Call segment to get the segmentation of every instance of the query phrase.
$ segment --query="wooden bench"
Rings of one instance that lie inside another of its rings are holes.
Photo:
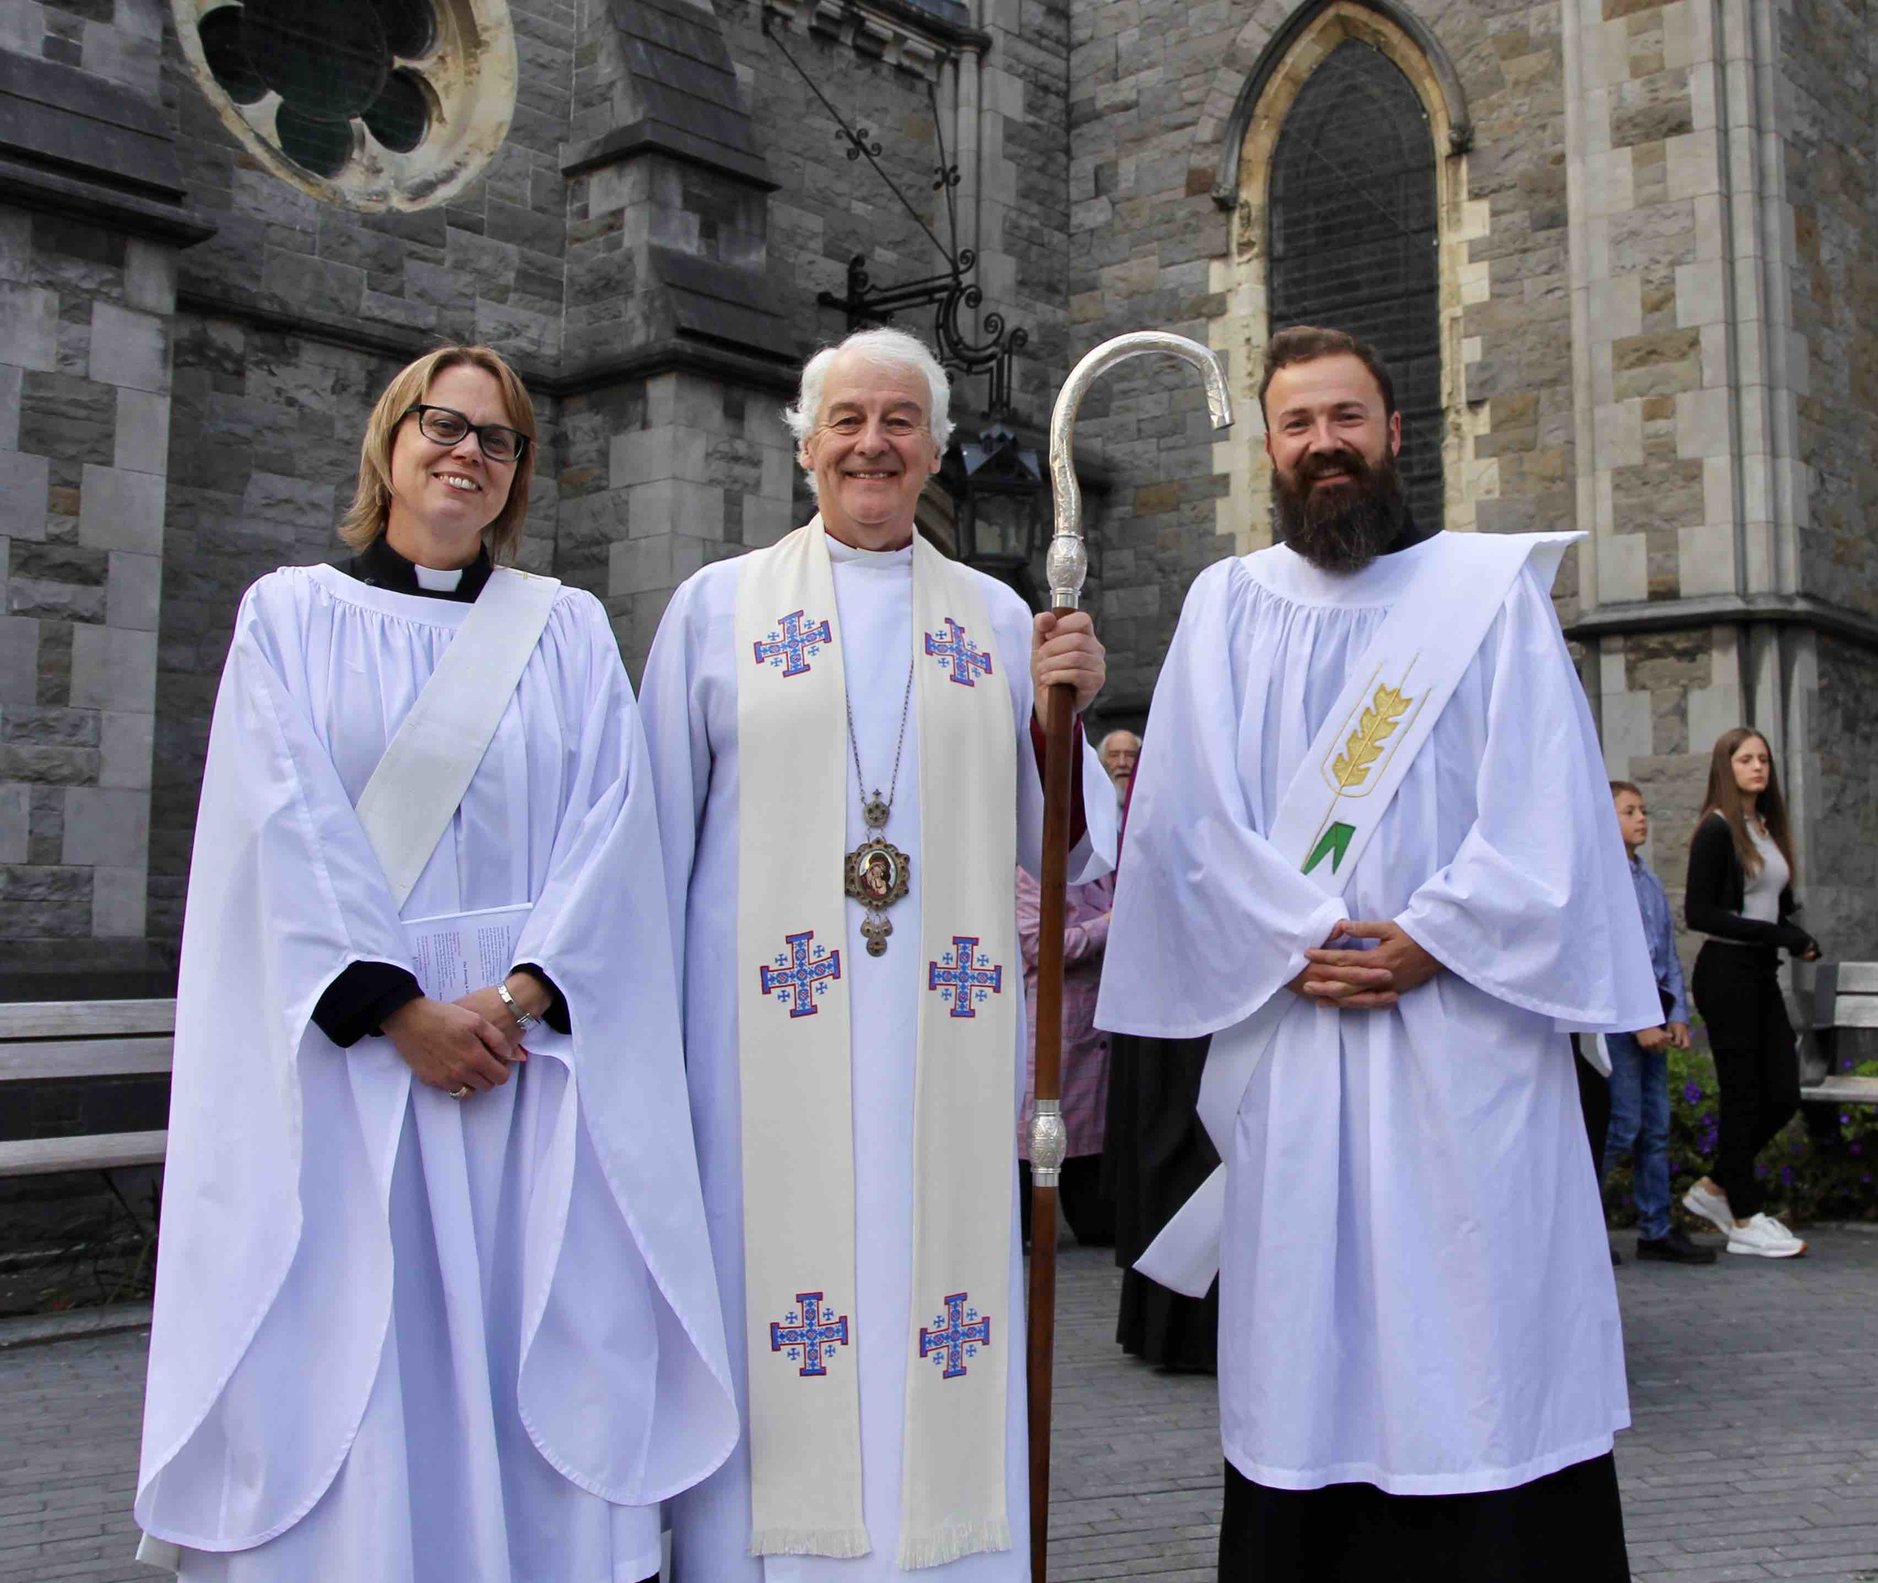
[[[1878,1047],[1878,962],[1821,963],[1814,977],[1813,1033],[1826,1060],[1826,1077],[1819,1083],[1801,1088],[1804,1103],[1878,1104],[1878,1078],[1838,1072],[1845,1044],[1856,1042]],[[1864,1035],[1856,1030],[1872,1030]]]
[[[7,1084],[32,1080],[126,1076],[165,1073],[171,1069],[175,1003],[172,999],[119,1001],[0,1003],[0,1090]],[[0,1177],[74,1170],[105,1170],[162,1163],[168,1132],[156,1130],[0,1142]]]

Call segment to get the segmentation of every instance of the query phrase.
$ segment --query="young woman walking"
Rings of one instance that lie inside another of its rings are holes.
[[[1800,1098],[1795,1040],[1778,981],[1779,949],[1809,962],[1819,957],[1819,945],[1791,919],[1798,910],[1792,888],[1794,865],[1787,816],[1767,741],[1749,728],[1734,728],[1719,737],[1713,751],[1703,813],[1691,843],[1685,909],[1688,926],[1706,937],[1694,965],[1693,988],[1697,1008],[1706,1023],[1717,1072],[1720,1113],[1718,1147],[1710,1173],[1692,1186],[1682,1201],[1725,1233],[1729,1253],[1784,1259],[1805,1253],[1806,1243],[1764,1211],[1765,1194],[1755,1174],[1755,1158],[1796,1112]]]

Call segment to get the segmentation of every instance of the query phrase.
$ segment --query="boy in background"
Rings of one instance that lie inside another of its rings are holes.
[[[1682,971],[1674,946],[1671,916],[1664,889],[1640,853],[1649,836],[1649,814],[1640,788],[1625,781],[1611,781],[1610,788],[1626,849],[1666,1023],[1632,1033],[1605,1036],[1611,1062],[1610,1093],[1611,1112],[1602,1165],[1606,1176],[1628,1151],[1633,1155],[1634,1193],[1639,1212],[1637,1257],[1686,1264],[1711,1264],[1717,1256],[1715,1249],[1698,1246],[1670,1222],[1668,1048],[1690,1049],[1690,1033]]]

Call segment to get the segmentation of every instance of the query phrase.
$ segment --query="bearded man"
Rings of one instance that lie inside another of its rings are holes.
[[[1219,1376],[1226,1475],[1221,1581],[1398,1577],[1620,1583],[1629,1577],[1611,1443],[1628,1418],[1620,1326],[1596,1184],[1586,1156],[1568,1032],[1622,1030],[1660,1015],[1594,729],[1548,594],[1570,535],[1432,534],[1412,521],[1395,463],[1402,431],[1387,372],[1373,351],[1342,332],[1299,327],[1272,339],[1262,389],[1280,544],[1208,569],[1192,587],[1154,697],[1149,744],[1137,776],[1097,1021],[1106,1030],[1178,1040],[1212,1035],[1197,1109],[1224,1163],[1141,1257],[1142,1270],[1195,1296],[1220,1276]]]

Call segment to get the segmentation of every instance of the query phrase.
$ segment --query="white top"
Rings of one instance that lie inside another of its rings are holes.
[[[508,1085],[459,1103],[415,1081],[387,1039],[337,1050],[310,1020],[320,994],[351,961],[413,962],[403,923],[353,806],[394,733],[473,607],[371,587],[323,567],[277,571],[250,589],[239,613],[210,731],[181,960],[171,1126],[137,1516],[148,1533],[195,1550],[249,1553],[270,1581],[361,1575],[350,1557],[375,1555],[369,1576],[404,1583],[421,1555],[430,1575],[510,1580],[510,1534],[531,1551],[512,1576],[641,1577],[657,1551],[657,1503],[721,1463],[737,1432],[687,1115],[666,909],[645,740],[604,611],[589,594],[563,588],[473,780],[404,907],[409,919],[522,904],[532,907],[511,959],[540,963],[566,998],[572,1035],[536,1029]]]
[[[1530,565],[1521,575],[1348,880],[1345,916],[1396,921],[1451,968],[1384,1011],[1339,1013],[1295,998],[1244,1098],[1228,1148],[1221,1279],[1220,1390],[1225,1454],[1248,1479],[1289,1490],[1357,1480],[1408,1495],[1507,1489],[1606,1451],[1628,1418],[1619,1317],[1565,1027],[1634,1029],[1661,1016],[1591,718],[1544,586]],[[1156,691],[1135,791],[1096,1023],[1105,1028],[1167,1037],[1216,1032],[1216,1045],[1301,969],[1315,886],[1306,902],[1262,835],[1345,680],[1434,540],[1335,577],[1281,546],[1210,568],[1192,587]]]
[[[1779,900],[1791,879],[1791,870],[1785,858],[1760,821],[1752,818],[1747,821],[1748,835],[1762,862],[1758,872],[1744,875],[1742,917],[1775,924],[1779,921]]]
[[[675,1574],[720,1583],[1017,1583],[1029,1579],[1023,1338],[1008,1335],[1006,1474],[1013,1547],[906,1574],[896,1567],[911,1266],[916,1012],[924,964],[907,944],[918,932],[897,922],[920,917],[920,741],[910,712],[887,837],[911,859],[911,889],[894,908],[897,930],[884,957],[866,955],[860,904],[848,900],[844,979],[850,973],[856,1236],[856,1309],[865,1520],[874,1549],[858,1558],[745,1554],[751,1523],[747,1442],[741,1442],[724,1469],[671,1506]],[[692,1111],[739,1403],[746,1403],[741,1119],[735,994],[739,786],[736,674],[732,629],[739,566],[726,560],[695,574],[673,594],[648,660],[642,687],[671,891],[685,950],[684,995]],[[866,787],[888,790],[906,690],[912,616],[912,549],[867,553],[829,539],[844,666]],[[1039,862],[1043,798],[1031,741],[1030,614],[1008,587],[981,577],[996,662],[1010,689],[1017,738],[1017,857],[1034,872]],[[1093,751],[1082,751],[1082,776],[1091,833],[1069,857],[1072,883],[1105,872],[1114,846],[1114,801]],[[856,846],[867,832],[849,764],[847,842]],[[1012,1119],[1020,1103],[1025,1035],[1021,1016],[1012,1055]],[[1010,1262],[1011,1292],[1023,1291],[1013,1174]]]

